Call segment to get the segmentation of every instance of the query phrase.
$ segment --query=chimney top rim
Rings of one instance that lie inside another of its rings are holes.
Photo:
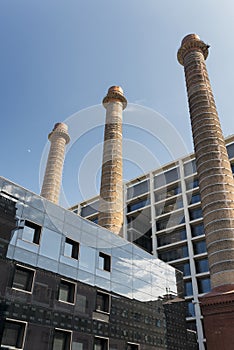
[[[199,36],[197,34],[193,33],[186,35],[182,40],[181,45],[182,45],[190,41],[199,41],[201,40]]]
[[[117,92],[123,95],[124,95],[124,94],[123,90],[121,86],[114,85],[112,86],[108,89],[108,94],[113,92]]]

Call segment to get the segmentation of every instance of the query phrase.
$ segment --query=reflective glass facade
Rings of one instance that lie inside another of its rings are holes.
[[[20,199],[17,203],[18,218],[22,226],[15,230],[8,248],[7,258],[57,273],[102,288],[122,295],[126,297],[144,301],[156,300],[160,296],[165,295],[168,290],[174,293],[177,291],[175,270],[170,266],[122,238],[88,221],[37,196],[25,191],[24,201]],[[40,244],[37,245],[23,239],[25,230],[29,227],[22,224],[24,218],[42,227]],[[16,196],[23,190],[6,181],[2,180],[1,185],[2,190],[12,195]],[[100,257],[111,257],[111,266],[106,269],[100,268]],[[24,271],[20,271],[22,276],[17,278],[25,283]]]
[[[169,349],[173,343],[173,349],[196,350],[197,346],[195,339],[187,339],[185,319],[185,302],[181,299],[176,302],[171,302],[176,295],[183,296],[183,282],[182,273],[151,254],[113,233],[18,186],[3,178],[0,178],[0,203],[6,204],[3,195],[7,194],[15,209],[12,213],[7,236],[0,235],[0,242],[6,241],[7,249],[0,252],[1,259],[0,270],[1,274],[0,299],[1,312],[0,319],[0,333],[1,345],[14,347],[18,349],[31,350],[59,349],[64,350],[74,349],[91,350],[95,349],[118,350],[126,348],[152,350],[156,348]],[[180,335],[174,332],[174,318],[179,320],[177,325]],[[0,224],[4,220],[1,215]],[[9,212],[13,209],[9,206]]]

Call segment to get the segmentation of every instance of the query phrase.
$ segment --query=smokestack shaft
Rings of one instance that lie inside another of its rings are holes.
[[[67,125],[63,123],[56,123],[53,130],[48,137],[51,143],[49,154],[48,156],[44,179],[41,191],[41,196],[57,204],[58,204],[59,200],[60,191],[62,176],[63,167],[65,154],[65,145],[69,142],[70,138],[69,138]]]
[[[106,116],[103,155],[100,197],[98,224],[117,234],[121,234],[121,232],[123,221],[123,194],[122,155],[122,110],[126,107],[127,103],[121,88],[116,86],[109,88],[107,96],[103,99],[103,104],[106,109]]]
[[[212,289],[229,284],[234,284],[234,186],[233,177],[224,140],[206,67],[205,60],[208,55],[208,46],[196,35],[192,34],[185,37],[178,52],[178,60],[184,67],[190,113],[197,168],[200,190],[203,215],[211,277]]]

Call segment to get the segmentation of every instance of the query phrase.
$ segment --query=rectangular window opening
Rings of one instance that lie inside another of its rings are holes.
[[[28,268],[26,268],[22,266],[16,265],[13,279],[12,288],[22,290],[27,292],[31,292],[32,290],[34,275],[35,271]]]
[[[128,188],[127,191],[127,199],[130,199],[141,195],[148,192],[149,190],[149,180],[145,180],[141,182],[133,185],[133,186]]]
[[[198,292],[201,293],[206,293],[210,292],[211,288],[210,278],[208,276],[207,278],[203,278],[197,279],[198,287]]]
[[[108,313],[110,312],[110,295],[102,292],[101,291],[97,291],[96,302],[96,311],[98,311]]]
[[[26,323],[12,320],[7,320],[4,322],[3,331],[1,345],[7,347],[5,348],[11,347],[19,349],[23,349],[26,329]]]
[[[76,284],[65,280],[61,280],[60,282],[58,300],[60,301],[69,303],[74,304],[76,287]]]
[[[186,316],[189,317],[195,317],[195,312],[194,303],[190,302],[187,302],[187,311]]]
[[[108,339],[104,338],[99,338],[95,337],[94,340],[94,350],[108,350]]]
[[[71,332],[61,330],[57,330],[57,328],[54,332],[53,342],[53,346],[52,350],[70,350],[71,342]]]
[[[24,228],[23,230],[22,239],[29,242],[39,245],[41,235],[42,227],[34,223],[25,220]]]
[[[79,243],[71,239],[66,237],[65,242],[65,244],[64,255],[72,258],[78,260],[79,256]]]
[[[197,254],[207,253],[205,252],[207,252],[206,241],[204,240],[199,241],[193,242],[193,248],[195,256]]]
[[[204,228],[203,223],[199,223],[198,225],[192,225],[191,228],[191,232],[193,237],[200,236],[198,235],[203,235],[204,233]]]
[[[98,260],[99,269],[100,269],[110,272],[111,270],[111,256],[110,256],[106,254],[105,253],[99,252],[99,262]]]

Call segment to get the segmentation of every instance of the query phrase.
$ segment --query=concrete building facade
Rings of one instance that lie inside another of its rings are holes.
[[[199,346],[201,350],[206,347],[203,325],[203,318],[200,305],[200,297],[211,290],[210,275],[207,253],[199,183],[195,159],[195,154],[191,154],[172,162],[128,182],[124,184],[124,223],[123,230],[125,238],[134,243],[183,272],[184,278],[185,299],[187,300],[187,326],[197,331]],[[92,221],[97,223],[98,207],[98,196],[71,207],[71,210]],[[232,172],[234,172],[234,136],[229,136],[225,141]]]
[[[129,241],[133,241],[154,254],[176,266],[179,260],[189,257],[189,261],[184,264],[179,265],[184,273],[184,280],[185,290],[188,297],[188,312],[197,319],[190,325],[198,330],[198,340],[200,349],[204,349],[207,343],[208,349],[219,349],[221,344],[226,349],[231,349],[234,345],[234,340],[232,332],[226,330],[222,323],[226,320],[228,329],[234,326],[234,317],[230,316],[234,310],[234,181],[230,163],[205,63],[208,53],[209,46],[202,41],[196,34],[189,34],[183,40],[177,54],[178,60],[184,67],[194,145],[195,153],[193,161],[186,164],[183,159],[173,163],[175,167],[170,170],[164,167],[161,174],[157,175],[157,170],[144,176],[141,181],[137,179],[140,183],[132,186],[132,192],[128,189],[124,191],[125,197],[125,214],[124,235]],[[91,220],[96,220],[97,214],[95,210],[100,200],[93,200],[70,209],[82,215],[85,210]],[[161,247],[176,241],[176,246],[164,251]],[[191,182],[186,178],[188,174],[193,176],[196,168],[196,180]],[[213,320],[216,314],[223,310],[216,324]],[[202,321],[203,316],[206,334],[206,340],[204,337]],[[202,216],[202,223],[192,222]],[[201,275],[196,278],[196,274],[209,273],[209,277]],[[128,202],[133,196],[138,198],[132,203]],[[205,258],[199,257],[195,255],[206,254]],[[169,187],[167,185],[176,181],[175,185]],[[203,314],[201,316],[200,302],[202,306]],[[199,202],[199,206],[189,206]],[[136,211],[130,216],[128,211]],[[199,191],[192,190],[199,186]]]

